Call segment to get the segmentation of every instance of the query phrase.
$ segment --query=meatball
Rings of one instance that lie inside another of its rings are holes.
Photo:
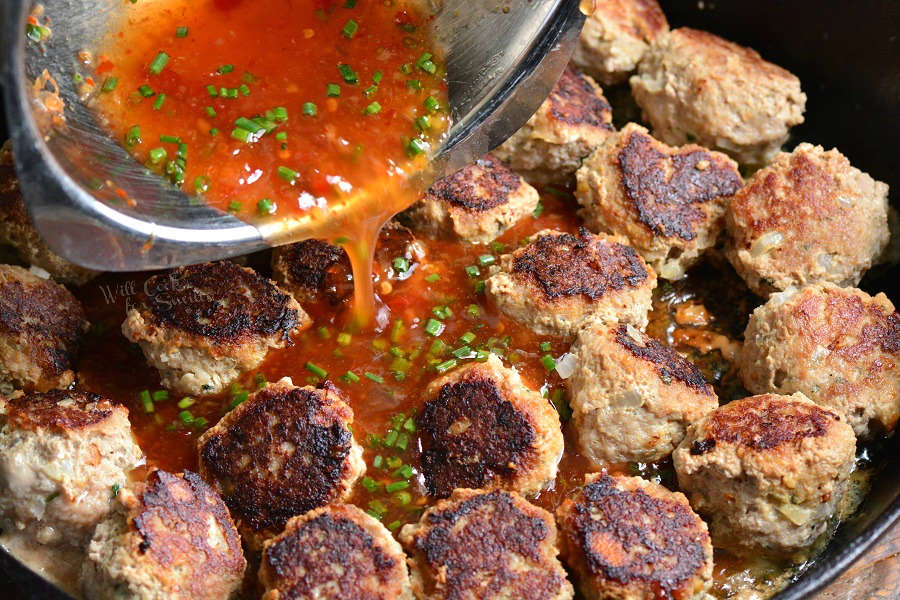
[[[726,254],[737,271],[752,290],[761,295],[819,281],[828,281],[843,286],[856,284],[886,246],[890,237],[888,225],[888,186],[851,166],[848,160],[837,150],[824,151],[823,147],[802,143],[792,153],[780,153],[769,167],[758,171],[748,182],[746,187],[735,195],[726,212],[727,239]]]
[[[124,489],[119,492],[119,507],[97,526],[82,567],[82,581],[84,596],[93,600],[224,600],[234,596],[241,586],[246,564],[237,530],[221,498],[196,473],[188,472],[178,475],[156,470],[133,489]]]
[[[558,413],[546,399],[524,385],[515,369],[505,367],[494,354],[484,363],[474,363],[460,368],[432,382],[425,391],[425,404],[415,420],[421,443],[421,467],[426,488],[431,495],[446,497],[456,488],[509,489],[525,495],[534,495],[555,480],[558,462],[563,452],[563,438]]]
[[[557,517],[561,533],[563,558],[578,578],[579,588],[586,598],[611,598],[633,600],[665,598],[683,600],[703,598],[712,581],[713,551],[706,524],[694,513],[683,494],[670,491],[658,484],[636,477],[612,476],[602,473],[586,475],[584,486],[559,506]]]
[[[163,386],[181,393],[197,395],[219,393],[243,373],[256,367],[262,362],[270,348],[283,348],[289,341],[289,336],[310,325],[310,319],[294,299],[251,269],[225,261],[181,267],[167,274],[156,275],[147,281],[134,306],[129,309],[121,330],[127,339],[139,344],[150,365],[158,369]]]
[[[692,142],[727,153],[742,164],[752,167],[765,165],[787,139],[790,127],[802,123],[806,100],[798,79],[787,71],[762,59],[757,52],[722,39],[712,34],[687,28],[679,28],[658,37],[652,42],[630,83],[634,97],[657,138],[674,146]]]
[[[8,141],[0,149],[0,243],[4,243],[14,248],[22,260],[30,265],[44,270],[59,282],[78,285],[84,284],[99,273],[81,267],[62,258],[49,249],[32,224],[22,197],[13,161],[11,145]]]
[[[125,484],[128,474],[142,459],[142,454],[132,435],[127,410],[98,395],[80,391],[55,390],[0,400],[0,512],[4,528],[25,530],[38,542],[44,544],[67,543],[78,547],[89,538],[94,527],[109,512],[114,488]]]
[[[564,600],[573,598],[573,590],[557,557],[556,539],[557,531],[552,515],[529,503],[513,492],[499,491],[485,492],[468,489],[457,489],[451,497],[427,509],[418,523],[404,526],[400,534],[400,540],[408,550],[413,589],[418,600]]]
[[[341,600],[353,598],[372,600],[412,600],[413,596],[404,553],[400,545],[380,522],[353,505],[336,504],[310,511],[305,515],[291,518],[282,534],[265,542],[259,576],[265,590],[262,600]]]
[[[424,197],[403,214],[403,218],[409,222],[414,229],[433,237],[457,239],[471,243],[488,243],[501,235],[520,219],[532,213],[538,205],[539,197],[537,191],[497,159],[489,154],[481,159],[457,172],[438,181],[428,190]]]
[[[855,456],[855,436],[844,416],[816,405],[799,392],[791,396],[761,395],[734,401],[720,408],[689,429],[688,434],[673,454],[679,486],[689,497],[694,508],[707,518],[714,543],[737,554],[781,558],[800,558],[799,553],[810,546],[826,529],[827,522],[840,503]]]
[[[623,236],[664,279],[678,279],[709,248],[715,245],[724,223],[725,208],[729,197],[739,190],[743,183],[736,163],[723,154],[692,145],[679,148],[670,147],[652,138],[644,127],[631,123],[612,136],[586,160],[577,173],[576,199],[582,207],[580,213],[589,228]]]
[[[754,311],[745,332],[745,340],[739,362],[739,374],[746,388],[754,393],[776,392],[781,394],[802,393],[821,406],[841,411],[860,439],[870,439],[881,432],[894,430],[900,415],[900,315],[883,293],[873,297],[855,288],[842,288],[826,283],[772,295],[768,302]]]
[[[572,58],[572,63],[587,74],[604,85],[611,85],[623,82],[633,73],[652,41],[668,30],[668,21],[656,0],[598,0],[593,2],[593,13],[588,15]]]
[[[627,321],[642,329],[646,326],[652,291],[656,285],[656,274],[633,249],[606,235],[594,235],[582,227],[576,235],[546,229],[534,235],[529,243],[510,254],[503,255],[485,285],[486,294],[494,301],[501,312],[542,335],[557,335],[572,339],[582,325],[593,318]]]
[[[89,327],[81,304],[65,287],[37,276],[20,267],[0,264],[0,381],[9,386],[27,391],[46,391],[57,388],[66,388],[74,382],[75,376],[73,369],[83,335]]]
[[[613,132],[611,107],[604,96],[601,88],[590,78],[567,68],[549,96],[524,126],[493,152],[495,156],[505,162],[514,170],[531,182],[539,184],[568,184],[581,162]]]
[[[593,322],[583,328],[570,352],[575,356],[575,369],[567,383],[570,391],[573,422],[582,454],[597,470],[611,463],[651,462],[668,456],[685,436],[687,427],[718,407],[717,397],[698,368],[671,349],[628,324]]]
[[[299,302],[308,303],[324,301],[333,306],[337,306],[352,297],[354,288],[352,271],[349,257],[342,248],[320,240],[306,240],[277,248],[272,252],[272,264],[273,278],[285,290],[291,293]],[[382,229],[377,240],[373,278],[374,282],[393,282],[406,280],[412,275],[424,258],[424,249],[409,230],[395,221],[390,221]]]
[[[366,471],[361,449],[352,436],[353,411],[331,384],[326,382],[322,388],[295,387],[288,377],[253,394],[201,436],[198,442],[200,473],[222,495],[250,549],[259,549],[264,539],[280,532],[290,518],[332,502],[345,500],[352,490],[353,483]]]

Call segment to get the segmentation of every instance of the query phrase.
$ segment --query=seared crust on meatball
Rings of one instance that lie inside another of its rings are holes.
[[[321,388],[295,387],[287,377],[251,395],[246,401],[227,414],[198,440],[200,473],[221,494],[232,513],[249,548],[259,549],[264,539],[280,532],[288,519],[329,503],[346,499],[354,483],[365,471],[361,448],[354,439],[350,429],[354,412],[331,384],[327,383]]]
[[[271,348],[281,348],[291,341],[288,336],[309,326],[310,319],[294,299],[251,269],[224,261],[182,267],[169,273],[154,276],[147,281],[133,308],[128,311],[122,330],[126,338],[139,344],[150,365],[158,369],[164,386],[182,393],[198,395],[218,393],[243,373],[258,366]]]
[[[645,128],[630,122],[625,128],[612,136],[586,160],[577,173],[576,198],[581,206],[580,214],[589,228],[624,236],[661,277],[677,280],[709,248],[715,245],[724,223],[723,219],[728,198],[740,189],[743,183],[736,163],[725,155],[695,145],[673,148],[653,139]]]
[[[101,600],[119,600],[126,598],[137,600],[223,600],[234,596],[239,590],[246,565],[238,533],[221,498],[197,474],[189,472],[178,475],[156,470],[133,489],[124,489],[119,492],[119,508],[97,526],[81,571],[85,598]]]
[[[713,551],[706,524],[694,513],[683,494],[670,491],[658,484],[636,477],[612,476],[600,473],[586,475],[585,485],[559,507],[557,516],[561,533],[563,558],[577,575],[579,587],[586,598],[603,598],[629,600],[668,598],[679,600],[702,598],[712,581]]]
[[[534,495],[555,480],[558,462],[563,452],[563,437],[558,413],[546,399],[523,384],[516,369],[504,367],[497,356],[491,355],[486,363],[474,363],[460,368],[430,383],[425,392],[425,404],[415,419],[422,446],[421,465],[426,488],[432,496],[447,497],[457,488],[507,489],[526,495]]]
[[[633,94],[656,138],[673,145],[695,142],[703,146],[727,153],[741,163],[750,166],[763,166],[787,139],[790,127],[802,123],[806,100],[798,79],[787,71],[762,59],[757,52],[727,41],[707,32],[686,28],[679,28],[657,37],[651,45],[630,81]]]
[[[600,87],[589,77],[567,68],[547,99],[523,127],[493,152],[495,156],[505,162],[515,171],[531,182],[541,184],[566,184],[581,164],[583,158],[587,156],[613,132],[611,108]]]
[[[76,379],[73,369],[83,335],[89,327],[81,304],[65,287],[37,276],[20,267],[0,264],[0,380],[25,391],[45,391],[56,388],[66,388]]]
[[[572,58],[572,63],[605,86],[623,82],[633,73],[652,41],[669,29],[665,15],[656,0],[594,0],[591,7],[593,11],[588,15]]]
[[[338,305],[352,297],[354,288],[352,268],[347,253],[340,247],[321,240],[306,240],[276,248],[272,254],[272,267],[273,277],[280,287],[293,295],[300,303],[311,303],[324,301],[334,306]],[[401,281],[410,277],[424,258],[424,250],[411,231],[396,221],[390,221],[381,229],[376,246],[373,280]],[[400,257],[406,258],[409,267],[401,271],[395,268],[393,261]]]
[[[576,368],[567,382],[571,395],[570,403],[573,413],[573,422],[582,454],[597,469],[616,463],[654,461],[668,456],[682,440],[689,425],[697,421],[718,406],[717,396],[698,368],[671,349],[628,324],[593,322],[583,328],[570,352],[575,356]]]
[[[737,400],[721,407],[690,428],[687,436],[673,454],[679,486],[690,498],[692,506],[707,519],[714,544],[738,554],[800,559],[799,555],[824,533],[828,522],[841,500],[855,455],[855,436],[843,415],[816,405],[799,392],[790,396],[766,394]]]
[[[403,217],[414,229],[432,237],[453,238],[472,243],[487,243],[501,235],[521,218],[532,213],[538,205],[539,197],[537,191],[511,170],[491,155],[487,155],[472,164],[451,175],[441,179],[431,186],[423,198],[404,213]]]
[[[486,293],[503,313],[540,334],[572,338],[583,324],[594,318],[630,322],[642,329],[646,326],[652,291],[656,284],[656,275],[635,250],[604,234],[596,235],[581,227],[577,235],[549,230],[538,231],[527,245],[501,257],[499,266],[493,268],[491,277],[486,280]]]
[[[7,244],[15,249],[22,260],[30,265],[45,270],[56,280],[63,283],[80,285],[95,277],[98,273],[74,264],[64,259],[49,249],[32,224],[23,200],[14,166],[11,145],[8,141],[0,147],[0,243]]]
[[[283,533],[264,544],[259,579],[266,589],[262,600],[412,600],[413,596],[404,553],[400,545],[380,522],[353,505],[335,504],[310,511],[304,515],[292,518],[287,524]]]
[[[747,389],[755,393],[775,392],[783,394],[801,392],[821,406],[841,411],[860,439],[870,439],[880,433],[894,429],[900,416],[900,315],[883,293],[873,297],[856,288],[842,288],[825,283],[772,295],[767,303],[753,312],[744,335],[745,340],[739,362],[740,376]]]
[[[0,512],[4,528],[26,530],[37,542],[46,544],[63,542],[79,546],[89,538],[94,527],[110,511],[111,487],[125,484],[128,473],[142,460],[142,454],[132,435],[127,410],[98,395],[80,391],[55,390],[0,400]]]
[[[404,526],[399,537],[408,551],[413,589],[418,600],[565,600],[573,598],[573,590],[557,557],[556,539],[557,533],[552,515],[529,503],[513,492],[499,491],[484,492],[458,488],[449,499],[441,501],[426,510],[418,523]]]
[[[760,295],[820,281],[828,281],[842,286],[855,285],[888,243],[890,236],[888,225],[888,186],[851,166],[847,158],[835,149],[826,152],[822,147],[802,143],[792,153],[779,153],[770,167],[758,171],[732,200],[726,215],[728,236],[726,255],[750,288]]]

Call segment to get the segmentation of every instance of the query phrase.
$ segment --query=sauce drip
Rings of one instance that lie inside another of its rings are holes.
[[[94,63],[96,86],[91,102],[107,126],[137,160],[198,200],[258,225],[265,237],[275,245],[306,238],[324,239],[346,247],[357,275],[356,320],[368,324],[376,312],[369,277],[374,241],[383,223],[417,199],[427,184],[428,155],[447,127],[447,95],[442,66],[428,36],[428,18],[415,1],[259,0],[168,0],[135,4],[100,42]]]

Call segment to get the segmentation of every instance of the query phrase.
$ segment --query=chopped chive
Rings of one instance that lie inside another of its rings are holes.
[[[540,361],[547,371],[553,371],[556,367],[556,360],[550,355],[548,354],[541,357]]]
[[[317,105],[312,102],[305,102],[302,106],[302,114],[309,116],[317,116]]]
[[[207,176],[201,175],[194,178],[194,188],[197,193],[204,193],[208,191],[211,181]]]
[[[416,125],[419,130],[424,132],[430,129],[431,125],[430,118],[426,115],[422,115],[415,120]]]
[[[183,410],[178,414],[178,418],[186,425],[190,425],[194,421],[194,417],[192,413],[187,410]]]
[[[439,364],[435,366],[435,370],[439,373],[442,374],[455,367],[457,363],[457,359],[453,358]]]
[[[383,457],[380,455],[376,455],[373,459],[373,460],[372,464],[374,468],[381,468],[383,464]]]
[[[388,511],[387,507],[381,501],[377,500],[371,500],[367,505],[370,510],[377,514],[379,519]]]
[[[348,370],[342,377],[343,380],[349,383],[355,383],[360,381],[360,378],[353,372]]]
[[[366,476],[360,480],[360,484],[368,491],[371,493],[375,492],[380,486],[375,480],[370,477]]]
[[[476,282],[476,283],[474,287],[474,291],[476,294],[480,294],[484,293],[485,287],[485,282],[483,280]]]
[[[481,310],[479,306],[475,304],[469,304],[466,310],[466,313],[469,317],[474,318],[479,318],[481,315]]]
[[[406,63],[402,65],[401,64],[400,70],[403,74],[407,74],[407,75],[412,73],[413,68],[411,63]]]
[[[211,118],[214,118],[218,115],[212,106],[206,106],[205,109],[206,114]]]
[[[433,54],[425,52],[418,59],[415,64],[418,68],[430,74],[434,74],[437,68],[435,64],[431,59]]]
[[[342,333],[339,333],[336,339],[337,343],[342,346],[346,346],[350,344],[352,340],[352,335],[343,331]]]
[[[395,531],[401,527],[402,527],[403,523],[399,520],[395,520],[388,524],[387,527],[390,531]]]
[[[377,84],[381,82],[383,78],[383,74],[380,70],[376,70],[373,74],[372,78],[373,82]]]
[[[409,260],[405,257],[400,256],[393,259],[392,264],[393,268],[399,273],[406,273],[410,269],[410,265]]]
[[[288,112],[285,107],[279,106],[272,109],[272,119],[277,122],[282,122],[288,120]]]
[[[479,268],[475,265],[470,265],[465,268],[466,275],[471,278],[479,277],[481,273]]]
[[[421,81],[417,79],[406,80],[406,87],[409,89],[415,90],[417,91],[423,88]]]
[[[181,138],[177,136],[165,135],[160,135],[159,140],[164,143],[181,144],[182,142]]]
[[[202,417],[197,417],[193,420],[192,427],[196,429],[203,428],[208,424],[208,420],[201,416]]]
[[[264,373],[257,373],[254,378],[256,384],[258,389],[262,389],[266,387],[267,382]]]
[[[384,383],[384,378],[378,375],[367,371],[364,374],[365,377],[374,382],[379,384]]]
[[[373,96],[378,90],[378,86],[376,85],[372,85],[364,90],[364,94],[367,98]]]
[[[484,267],[492,265],[496,262],[496,257],[490,254],[483,254],[478,257],[478,262],[480,266]]]
[[[112,92],[117,87],[118,83],[118,78],[114,76],[109,76],[111,77],[106,78],[101,88],[101,92]]]
[[[153,109],[155,110],[159,110],[163,105],[166,99],[166,94],[159,94],[154,101],[153,105]]]
[[[443,332],[445,325],[438,320],[431,318],[427,322],[424,329],[427,334],[434,337],[439,336]]]
[[[189,31],[188,27],[184,26],[181,26],[176,29],[176,37],[179,38],[183,38],[187,37]]]
[[[328,339],[331,337],[331,333],[329,329],[327,327],[323,326],[318,328],[317,333],[318,333],[320,338],[324,339]]]
[[[407,153],[411,156],[415,156],[424,152],[428,149],[427,143],[422,140],[418,138],[414,138],[409,141],[407,148]]]
[[[238,88],[229,88],[221,87],[218,94],[224,98],[230,99],[234,99],[238,98],[239,92]]]
[[[228,211],[231,212],[239,212],[242,208],[242,203],[238,201],[234,200],[233,200],[229,202],[228,207]]]
[[[26,26],[26,35],[31,41],[39,43],[50,34],[49,28],[29,23]]]
[[[378,114],[382,109],[381,105],[377,101],[371,103],[365,108],[365,112],[370,115]]]
[[[210,136],[214,136],[218,134],[221,131],[217,128],[211,128],[209,132]]]
[[[149,65],[149,72],[155,75],[159,75],[165,67],[169,61],[169,56],[167,53],[160,51]]]
[[[359,0],[345,0],[344,7],[345,8],[354,8]]]
[[[305,365],[306,369],[320,377],[324,378],[328,375],[326,370],[311,362],[307,362]]]
[[[414,472],[412,467],[408,464],[404,464],[393,472],[392,476],[398,479],[408,480],[413,476]]]
[[[544,209],[543,203],[539,201],[536,207],[533,211],[532,214],[533,218],[537,218],[543,213]]]
[[[400,433],[396,430],[391,430],[385,437],[383,443],[387,447],[393,447]],[[391,459],[387,459],[389,460],[388,465],[391,466]]]
[[[252,133],[259,134],[265,132],[265,127],[254,121],[243,117],[238,117],[234,122],[235,127],[240,128]]]
[[[539,344],[539,347],[540,351],[545,352],[545,353],[550,351],[551,349],[551,343],[548,341],[544,341]]]
[[[440,275],[437,273],[433,273],[425,277],[426,282],[432,283],[436,282],[440,279]]]
[[[462,346],[454,350],[450,353],[456,358],[461,358],[459,359],[465,358],[472,352],[471,348],[468,346]]]
[[[236,128],[232,130],[231,135],[232,138],[244,142],[249,142],[253,140],[253,136],[252,132],[246,130],[241,128]]]
[[[279,177],[288,182],[291,183],[299,177],[299,173],[287,167],[283,166],[279,166],[277,169],[277,173]]]
[[[409,488],[409,481],[398,481],[385,485],[385,491],[389,493],[397,492]]]
[[[196,400],[190,397],[185,397],[178,401],[177,406],[181,409],[185,409],[190,407],[196,403]]]
[[[133,147],[137,145],[142,143],[141,130],[139,126],[135,125],[130,128],[126,136],[126,145],[129,147]]]
[[[218,97],[219,93],[216,87],[212,85],[207,85],[206,88],[209,96],[212,97]]]
[[[276,205],[274,201],[269,198],[263,198],[258,201],[257,206],[257,211],[259,215],[264,216],[272,214],[276,211]]]
[[[338,69],[344,81],[349,84],[358,84],[358,76],[349,65],[345,64],[339,64]]]
[[[440,107],[439,103],[434,97],[430,96],[423,101],[423,103],[426,109],[430,112],[436,112]]]
[[[230,73],[234,71],[234,66],[231,64],[225,64],[220,66],[216,71],[220,74],[226,74]]]
[[[355,20],[351,19],[347,21],[342,30],[342,35],[347,38],[351,39],[355,36],[358,31],[359,27],[358,23]]]
[[[153,413],[155,410],[153,401],[149,390],[142,390],[139,395],[140,400],[146,413]]]
[[[327,84],[326,92],[328,97],[339,97],[341,93],[340,85],[336,84]]]
[[[453,316],[453,312],[449,307],[445,306],[437,306],[432,308],[432,312],[438,319],[443,320],[447,320]]]
[[[447,346],[444,342],[437,338],[432,344],[429,350],[429,353],[435,356],[439,356],[443,355],[447,348]]]
[[[283,141],[287,140],[287,136],[288,137],[286,132],[277,132],[275,135],[275,139],[279,141]]]
[[[409,438],[408,434],[404,433],[399,433],[396,443],[395,442],[395,447],[402,451],[406,451],[409,442]]]
[[[151,164],[158,164],[166,159],[167,155],[167,149],[160,147],[149,150],[149,157]]]
[[[411,433],[415,433],[417,429],[413,417],[409,417],[403,424],[403,429]]]
[[[241,95],[245,96],[249,96],[251,92],[250,87],[245,84],[242,83],[238,88],[239,91]]]

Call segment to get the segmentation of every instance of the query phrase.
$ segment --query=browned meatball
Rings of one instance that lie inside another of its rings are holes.
[[[600,87],[591,78],[567,68],[547,99],[523,127],[494,151],[495,155],[532,183],[545,184],[567,184],[583,160],[613,132],[611,108]]]
[[[66,288],[52,281],[39,277],[20,267],[0,264],[0,381],[19,389],[30,391],[45,391],[56,388],[66,388],[74,382],[75,376],[73,369],[83,335],[89,327],[81,304]]]
[[[272,265],[273,277],[282,288],[292,294],[300,303],[311,303],[324,301],[335,307],[353,296],[353,275],[349,258],[344,249],[321,240],[306,240],[277,248],[272,252]],[[376,247],[373,281],[383,284],[378,289],[381,294],[385,292],[383,285],[408,279],[424,260],[424,247],[417,241],[410,230],[393,220],[385,225],[379,235]]]
[[[770,166],[757,172],[731,201],[726,216],[728,235],[726,255],[750,288],[761,295],[795,286],[824,281],[844,286],[856,284],[886,246],[890,237],[888,225],[888,186],[853,167],[840,152],[803,143],[790,153],[779,153]]]
[[[505,367],[494,354],[486,362],[466,365],[432,382],[425,391],[425,403],[416,420],[422,447],[421,465],[426,488],[432,495],[447,497],[456,488],[508,489],[527,495],[535,494],[555,480],[558,462],[563,452],[563,438],[558,412],[542,395],[526,387],[515,369]]]
[[[579,588],[586,598],[603,598],[627,600],[655,600],[659,598],[683,600],[703,598],[712,581],[713,551],[706,525],[692,510],[683,494],[670,491],[658,484],[636,477],[612,476],[600,473],[586,475],[584,486],[560,506],[557,515],[561,532],[563,557],[578,577]]]
[[[501,235],[520,219],[534,212],[539,200],[537,191],[506,166],[490,154],[457,172],[438,181],[430,188],[422,199],[401,215],[416,230],[433,237],[453,238],[472,243],[487,243]]]
[[[427,509],[418,523],[404,526],[399,537],[408,551],[413,589],[418,600],[571,600],[574,591],[557,557],[556,539],[557,533],[552,515],[526,501],[514,493],[503,491],[484,492],[467,489],[457,489],[452,496]]]
[[[641,126],[631,123],[612,136],[586,160],[577,173],[576,199],[582,207],[580,213],[589,228],[623,236],[664,279],[678,279],[710,248],[715,245],[724,224],[724,214],[728,199],[743,186],[737,164],[725,155],[694,145],[675,148],[657,141]]]
[[[578,329],[592,319],[628,321],[642,329],[646,326],[652,291],[656,284],[656,275],[635,250],[604,234],[595,235],[583,228],[576,234],[547,230],[535,234],[527,245],[501,257],[499,266],[493,267],[491,276],[486,282],[486,293],[503,313],[540,334],[573,338]]]
[[[656,0],[594,0],[590,3],[593,12],[588,15],[572,58],[573,64],[604,85],[620,84],[634,71],[653,40],[668,30],[668,24],[664,14]]]
[[[234,596],[240,587],[246,565],[238,533],[221,498],[197,474],[189,472],[178,475],[158,470],[151,473],[145,482],[118,492],[119,508],[97,526],[82,569],[84,597],[94,600],[225,600]]]
[[[147,281],[133,308],[129,309],[121,330],[127,339],[139,344],[149,363],[159,371],[164,386],[185,394],[211,394],[220,392],[243,373],[258,366],[271,348],[281,348],[289,343],[291,335],[309,326],[310,318],[292,297],[252,270],[227,261],[181,267],[167,274],[157,275]]]
[[[346,504],[334,504],[307,512],[288,521],[284,532],[264,544],[259,577],[265,589],[263,600],[412,600],[413,596],[404,553],[399,544],[381,523],[355,506]]]
[[[225,416],[198,440],[200,473],[224,498],[250,548],[259,549],[264,539],[280,532],[289,519],[313,509],[348,497],[356,480],[365,472],[362,449],[355,441],[351,431],[353,412],[334,387],[327,383],[320,389],[293,386],[291,379],[285,378],[255,393]]]

